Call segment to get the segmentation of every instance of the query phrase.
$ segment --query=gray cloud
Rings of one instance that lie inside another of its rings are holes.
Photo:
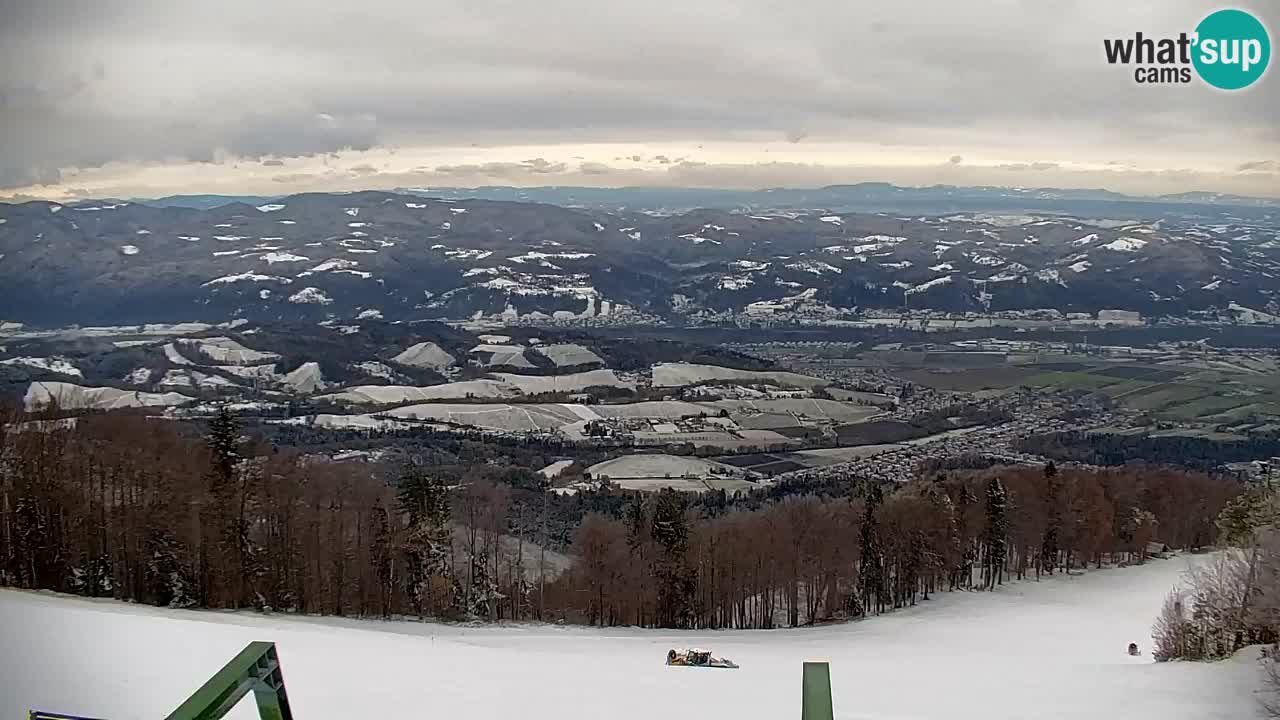
[[[1042,162],[1020,163],[1005,163],[997,165],[996,168],[1003,170],[1022,171],[1037,171],[1052,170],[1061,166],[1057,163],[1040,161]]]
[[[952,165],[958,165],[963,162],[963,157],[960,155],[953,155],[949,158],[948,163]]]
[[[1261,161],[1254,161],[1243,163],[1238,166],[1237,170],[1243,172],[1280,172],[1280,161],[1272,160],[1263,160]]]
[[[942,1],[867,5],[825,0],[791,6],[771,0],[708,0],[655,13],[650,2],[621,0],[587,13],[585,0],[549,0],[531,5],[487,0],[371,0],[355,9],[321,11],[303,0],[158,3],[141,0],[70,0],[50,2],[0,1],[0,188],[64,181],[64,170],[127,162],[218,162],[228,157],[262,158],[269,167],[283,159],[381,147],[533,145],[598,142],[721,141],[757,136],[809,142],[859,140],[975,155],[957,137],[998,144],[989,154],[1040,171],[1029,159],[1072,155],[1065,148],[1108,145],[1196,150],[1211,158],[1214,147],[1238,147],[1242,158],[1272,156],[1280,142],[1280,93],[1274,72],[1246,93],[1221,94],[1202,87],[1136,87],[1129,72],[1102,61],[1101,38],[1186,31],[1217,5],[1209,0],[1186,0],[1123,6],[1093,3],[966,4]],[[439,174],[561,174],[569,170],[558,162],[524,163],[445,164]],[[1261,4],[1257,12],[1272,28],[1280,26],[1275,5]],[[689,171],[679,160],[656,158],[655,162]]]
[[[261,162],[262,166],[275,167],[283,166],[284,164],[283,160],[273,159],[266,159]]]

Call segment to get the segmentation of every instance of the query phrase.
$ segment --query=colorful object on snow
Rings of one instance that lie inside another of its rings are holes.
[[[693,648],[689,649],[676,648],[668,651],[666,664],[670,666],[719,668],[734,669],[739,667],[736,663],[726,658],[713,656],[710,651]]]

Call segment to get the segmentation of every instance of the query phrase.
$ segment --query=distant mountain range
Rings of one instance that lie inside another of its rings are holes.
[[[876,309],[933,309],[966,313],[1051,308],[1067,313],[1129,308],[1150,316],[1245,308],[1264,318],[1280,312],[1280,209],[1254,200],[1196,196],[1157,200],[1114,199],[1104,191],[1011,190],[988,188],[907,188],[869,184],[763,192],[488,188],[466,193],[515,196],[519,199],[451,198],[448,191],[313,193],[244,202],[210,195],[142,202],[104,201],[0,205],[0,318],[42,324],[98,324],[235,318],[340,322],[354,318],[461,319],[477,316],[678,322],[737,314],[764,319],[843,318]],[[676,205],[714,198],[756,198],[762,205],[681,210]],[[598,207],[609,198],[624,198],[637,208]],[[529,202],[558,196],[560,204]]]
[[[723,190],[719,189],[630,187],[604,188],[553,186],[524,188],[511,186],[400,188],[395,193],[452,199],[483,199],[516,202],[532,202],[593,209],[679,212],[702,208],[754,210],[820,208],[844,211],[902,211],[936,213],[963,211],[1036,211],[1109,217],[1149,218],[1169,212],[1195,212],[1194,205],[1280,209],[1280,198],[1264,198],[1205,192],[1193,192],[1156,196],[1132,196],[1101,189],[1079,189],[936,186],[924,187],[902,187],[884,183],[864,183],[808,189]],[[263,196],[177,195],[159,198],[133,200],[150,206],[208,209],[237,202],[256,205],[276,199]]]

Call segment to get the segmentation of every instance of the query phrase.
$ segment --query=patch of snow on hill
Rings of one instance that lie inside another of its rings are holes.
[[[152,393],[105,387],[89,387],[59,382],[32,382],[23,398],[27,411],[35,411],[55,402],[60,409],[87,409],[106,410],[130,407],[178,406],[194,399],[178,393]]]
[[[519,255],[510,257],[509,260],[513,262],[520,263],[553,259],[568,260],[578,260],[593,257],[595,253],[580,252],[547,253],[532,251]],[[486,255],[477,259],[483,259]]]
[[[303,262],[311,260],[307,257],[286,252],[276,252],[272,251],[261,255],[260,259],[265,261],[269,264],[285,262]]]
[[[1094,233],[1091,233],[1071,242],[1072,246],[1080,246],[1090,244],[1098,240],[1098,235]]]
[[[369,376],[376,377],[392,381],[396,379],[397,375],[391,367],[383,363],[375,361],[365,361],[354,364],[352,367]]]
[[[227,284],[239,282],[279,282],[283,284],[288,284],[292,282],[292,279],[276,276],[257,274],[252,272],[246,272],[238,274],[229,275],[213,279],[203,284],[202,286],[208,286],[218,284]]]
[[[344,211],[347,215],[354,217],[358,216],[359,212],[359,208],[345,208]]]
[[[200,240],[200,236],[192,236],[178,235],[178,239],[190,242],[195,242]]]
[[[360,312],[356,317],[357,320],[382,319],[383,315],[381,311],[376,309],[367,309]]]
[[[150,369],[144,367],[138,368],[132,371],[122,379],[122,382],[133,385],[145,385],[151,380],[152,372]]]
[[[263,205],[256,206],[256,209],[261,212],[266,213],[278,211],[285,208],[286,206],[282,204],[265,204]]]
[[[185,346],[193,348],[197,353],[209,358],[214,362],[235,365],[251,365],[265,361],[280,359],[279,355],[275,353],[258,351],[247,347],[231,338],[225,337],[212,337],[210,338],[200,338],[182,339],[178,341]]]
[[[843,225],[843,220],[838,216],[830,215],[828,216],[823,216],[818,219],[822,222],[838,225]]]
[[[0,361],[0,365],[21,366],[48,371],[75,377],[83,377],[82,372],[68,359],[64,357],[38,357],[22,356]]]
[[[1081,260],[1069,266],[1069,269],[1076,273],[1082,273],[1088,270],[1093,264],[1087,260]]]
[[[905,292],[906,295],[919,294],[934,288],[948,284],[952,282],[952,276],[946,275],[920,284],[909,288]]]
[[[1117,252],[1135,252],[1148,245],[1148,241],[1143,239],[1128,237],[1121,237],[1109,243],[1099,246]]]
[[[193,363],[181,354],[173,343],[167,343],[162,347],[163,353],[168,361],[174,365],[185,366],[193,365]]]
[[[139,254],[140,250],[136,245],[127,244],[120,246],[121,253],[127,256],[130,256]]]
[[[457,215],[468,213],[466,208],[450,208],[450,212]]]
[[[294,370],[284,375],[281,382],[296,391],[303,393],[312,393],[325,389],[328,385],[323,379],[320,367],[317,362],[312,361],[304,363]]]
[[[249,239],[249,236],[227,235],[217,235],[213,238],[220,241],[228,242],[232,242],[244,240]]]
[[[558,367],[568,367],[588,365],[604,365],[604,360],[592,350],[581,345],[572,343],[542,345],[533,349],[534,353],[545,357]]]
[[[798,262],[787,264],[786,268],[818,275],[831,274],[842,274],[842,269],[828,263],[810,260],[806,260]]]
[[[428,205],[424,204],[406,202],[404,204],[406,208],[413,209],[425,209]]]
[[[334,301],[318,288],[309,286],[302,289],[290,296],[287,300],[291,303],[300,304],[310,304],[329,305]]]

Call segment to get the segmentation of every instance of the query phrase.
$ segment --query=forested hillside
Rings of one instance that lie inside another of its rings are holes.
[[[1007,580],[1099,564],[1143,562],[1149,540],[1192,549],[1215,542],[1214,518],[1238,489],[1233,482],[1190,472],[1151,467],[1102,470],[1008,467],[925,478],[884,487],[847,476],[814,488],[774,486],[742,496],[624,493],[610,488],[566,498],[541,491],[531,475],[510,467],[478,466],[447,479],[424,464],[394,467],[324,461],[245,440],[235,418],[224,412],[204,428],[138,417],[83,417],[74,422],[5,422],[0,523],[0,583],[156,604],[368,616],[413,615],[447,618],[567,620],[571,622],[678,627],[773,627],[876,614],[946,590],[990,588]]]

